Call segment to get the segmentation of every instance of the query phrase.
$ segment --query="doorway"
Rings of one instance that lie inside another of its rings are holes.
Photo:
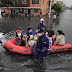
[[[31,13],[29,8],[28,11],[29,16]]]

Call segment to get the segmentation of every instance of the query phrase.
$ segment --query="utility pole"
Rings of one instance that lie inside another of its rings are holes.
[[[50,25],[51,13],[52,1],[53,0],[50,0],[50,6],[49,17],[49,25],[48,23],[49,27],[50,29]]]
[[[50,9],[49,14],[49,18],[51,18],[51,10],[52,4],[52,0],[50,0]]]

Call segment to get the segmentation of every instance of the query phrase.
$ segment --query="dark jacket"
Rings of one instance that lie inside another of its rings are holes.
[[[40,46],[39,41],[39,36],[38,39],[33,50],[33,53],[37,51],[42,51],[43,52],[49,49],[50,49],[50,45],[48,36],[47,35],[44,35],[43,39],[42,37],[42,44]]]
[[[44,23],[40,23],[39,25],[38,23],[38,30],[42,30],[43,28],[44,26],[45,28],[45,24]]]
[[[49,30],[48,33],[49,37],[53,37],[51,36],[54,35],[54,31],[53,30]]]

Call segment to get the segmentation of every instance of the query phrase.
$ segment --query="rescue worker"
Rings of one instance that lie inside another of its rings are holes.
[[[40,30],[44,29],[42,28],[45,27],[44,20],[42,17],[40,20],[40,23],[38,25],[38,29],[40,34]]]
[[[48,49],[50,49],[49,38],[48,37],[43,30],[43,28],[40,32],[41,34],[38,38],[34,48],[33,51],[35,60],[36,59],[37,59],[43,60],[44,56],[45,58],[48,52]]]

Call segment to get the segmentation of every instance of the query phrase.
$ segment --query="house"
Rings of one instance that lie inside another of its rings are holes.
[[[29,15],[33,15],[36,16],[42,14],[42,15],[46,15],[47,14],[49,10],[48,10],[50,6],[50,0],[19,0],[20,4],[16,6],[9,6],[6,8],[5,6],[7,12],[7,8],[10,14],[11,9],[15,10],[20,13],[24,14],[25,16]],[[53,1],[55,0],[51,0]]]
[[[20,6],[19,6],[22,10],[21,9],[20,13],[24,13],[25,15],[32,14],[35,16],[40,15],[42,12],[42,15],[46,15],[47,14],[48,4],[48,0],[20,0]]]

